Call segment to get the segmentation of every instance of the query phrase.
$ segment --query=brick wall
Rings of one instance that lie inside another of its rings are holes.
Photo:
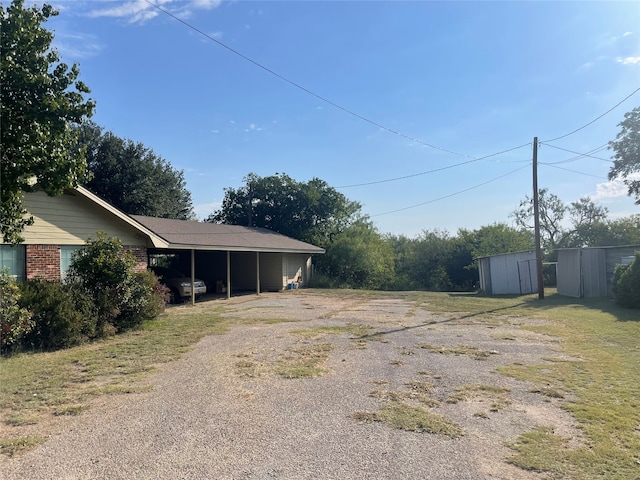
[[[40,278],[50,280],[60,280],[60,250],[58,245],[26,245],[25,256],[26,278],[31,279]]]
[[[135,269],[137,271],[142,271],[146,270],[148,262],[147,249],[146,247],[125,245],[123,246],[124,250],[131,252],[135,258],[137,262]]]
[[[33,279],[37,278],[51,280],[60,280],[60,247],[57,245],[26,245],[25,255],[26,279]],[[131,252],[137,261],[135,271],[144,271],[147,267],[147,251],[146,247],[136,246],[123,246],[125,250]]]

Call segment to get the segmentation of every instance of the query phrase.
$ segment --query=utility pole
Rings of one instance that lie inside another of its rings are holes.
[[[539,216],[538,193],[537,165],[538,145],[538,137],[534,137],[533,144],[533,196],[534,218],[535,243],[536,253],[536,268],[537,272],[538,294],[540,300],[544,299],[544,288],[542,266],[542,252],[540,242],[540,225]]]

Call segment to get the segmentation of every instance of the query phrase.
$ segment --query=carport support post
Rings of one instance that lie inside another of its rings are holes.
[[[260,296],[260,259],[259,252],[256,252],[256,294]]]
[[[227,295],[227,299],[230,299],[231,293],[231,272],[230,255],[230,251],[226,251],[227,263],[227,283],[226,281],[227,289],[226,291]]]
[[[191,304],[195,306],[195,249],[191,249]]]

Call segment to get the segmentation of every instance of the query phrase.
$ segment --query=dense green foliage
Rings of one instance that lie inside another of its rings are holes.
[[[636,204],[640,204],[640,178],[638,175],[640,172],[640,107],[636,107],[631,111],[626,113],[624,119],[619,125],[621,129],[614,141],[609,142],[609,149],[614,151],[613,158],[614,162],[608,174],[610,181],[621,176],[628,188],[628,194],[636,197]]]
[[[20,344],[25,335],[29,333],[33,327],[33,323],[30,312],[19,305],[20,293],[19,289],[14,280],[5,269],[0,269],[0,353],[8,352]]]
[[[130,252],[124,251],[119,240],[99,233],[96,239],[89,239],[86,245],[76,252],[65,281],[29,280],[19,285],[5,272],[0,272],[0,353],[7,353],[20,349],[35,350],[53,350],[73,346],[88,340],[110,335],[139,326],[145,321],[155,318],[164,309],[164,291],[154,274],[148,271],[135,272],[136,262]]]
[[[360,220],[347,227],[341,232],[332,237],[332,241],[326,245],[326,254],[316,258],[316,268],[325,286],[352,288],[390,288],[395,278],[393,252],[391,245],[382,238],[370,222]]]
[[[135,272],[136,261],[131,252],[125,251],[120,240],[116,238],[109,238],[101,231],[94,240],[90,238],[84,246],[75,253],[67,275],[68,281],[74,284],[80,292],[92,299],[92,312],[96,320],[96,335],[99,336],[134,327],[143,321],[154,317],[161,311],[163,304],[162,292],[156,288],[157,280],[150,272]]]
[[[244,179],[245,185],[237,189],[226,188],[221,208],[208,217],[208,222],[267,228],[284,235],[324,247],[332,238],[361,217],[359,203],[351,201],[322,180],[314,178],[307,182],[299,182],[284,174],[278,174],[267,177],[261,177],[251,173]]]
[[[73,284],[64,285],[58,281],[39,280],[29,280],[20,286],[21,293],[20,305],[32,313],[33,329],[25,335],[22,342],[25,347],[41,350],[52,350],[69,347],[80,343],[82,336],[87,337],[92,336],[92,319],[88,311],[83,311],[82,304],[76,303],[72,292]]]
[[[142,144],[120,138],[110,132],[102,133],[102,129],[94,123],[88,122],[77,129],[79,136],[79,148],[86,151],[87,164],[91,179],[85,186],[94,193],[126,213],[166,218],[191,219],[194,215],[190,193],[187,189],[183,171],[174,170],[171,164]]]
[[[93,114],[94,103],[83,96],[90,91],[85,84],[78,80],[79,70],[75,64],[70,67],[61,62],[55,49],[50,48],[54,34],[41,25],[58,13],[49,5],[24,8],[23,0],[15,0],[6,9],[0,4],[0,35],[1,39],[0,94],[1,102],[0,131],[2,148],[0,166],[0,230],[6,243],[20,243],[23,228],[33,222],[23,207],[23,194],[35,188],[33,183],[50,195],[59,195],[65,189],[82,183],[86,178],[86,163],[83,151],[70,147],[76,144],[77,133],[71,126],[78,124]]]
[[[616,301],[621,306],[629,308],[640,309],[640,253],[636,253],[634,261],[629,265],[617,265],[614,273],[613,286],[613,290]]]

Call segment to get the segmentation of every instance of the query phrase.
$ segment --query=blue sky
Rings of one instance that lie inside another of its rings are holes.
[[[640,212],[619,182],[607,182],[611,151],[604,149],[592,154],[598,158],[580,157],[563,149],[585,154],[604,146],[617,135],[624,113],[640,105],[640,91],[591,125],[559,140],[546,142],[590,123],[640,87],[640,5],[636,2],[535,2],[267,1],[155,0],[173,18],[144,1],[84,1],[52,1],[61,13],[46,24],[57,33],[54,43],[66,63],[79,63],[82,79],[91,89],[98,106],[93,121],[118,135],[144,144],[184,172],[196,212],[201,219],[220,206],[225,187],[239,187],[250,171],[262,176],[285,173],[302,182],[317,176],[361,204],[381,232],[413,236],[426,229],[472,229],[497,222],[511,223],[510,214],[531,190],[532,137],[542,140],[539,152],[539,184],[569,202],[587,195],[609,209],[611,218]],[[521,148],[479,161],[469,161],[526,144]]]

